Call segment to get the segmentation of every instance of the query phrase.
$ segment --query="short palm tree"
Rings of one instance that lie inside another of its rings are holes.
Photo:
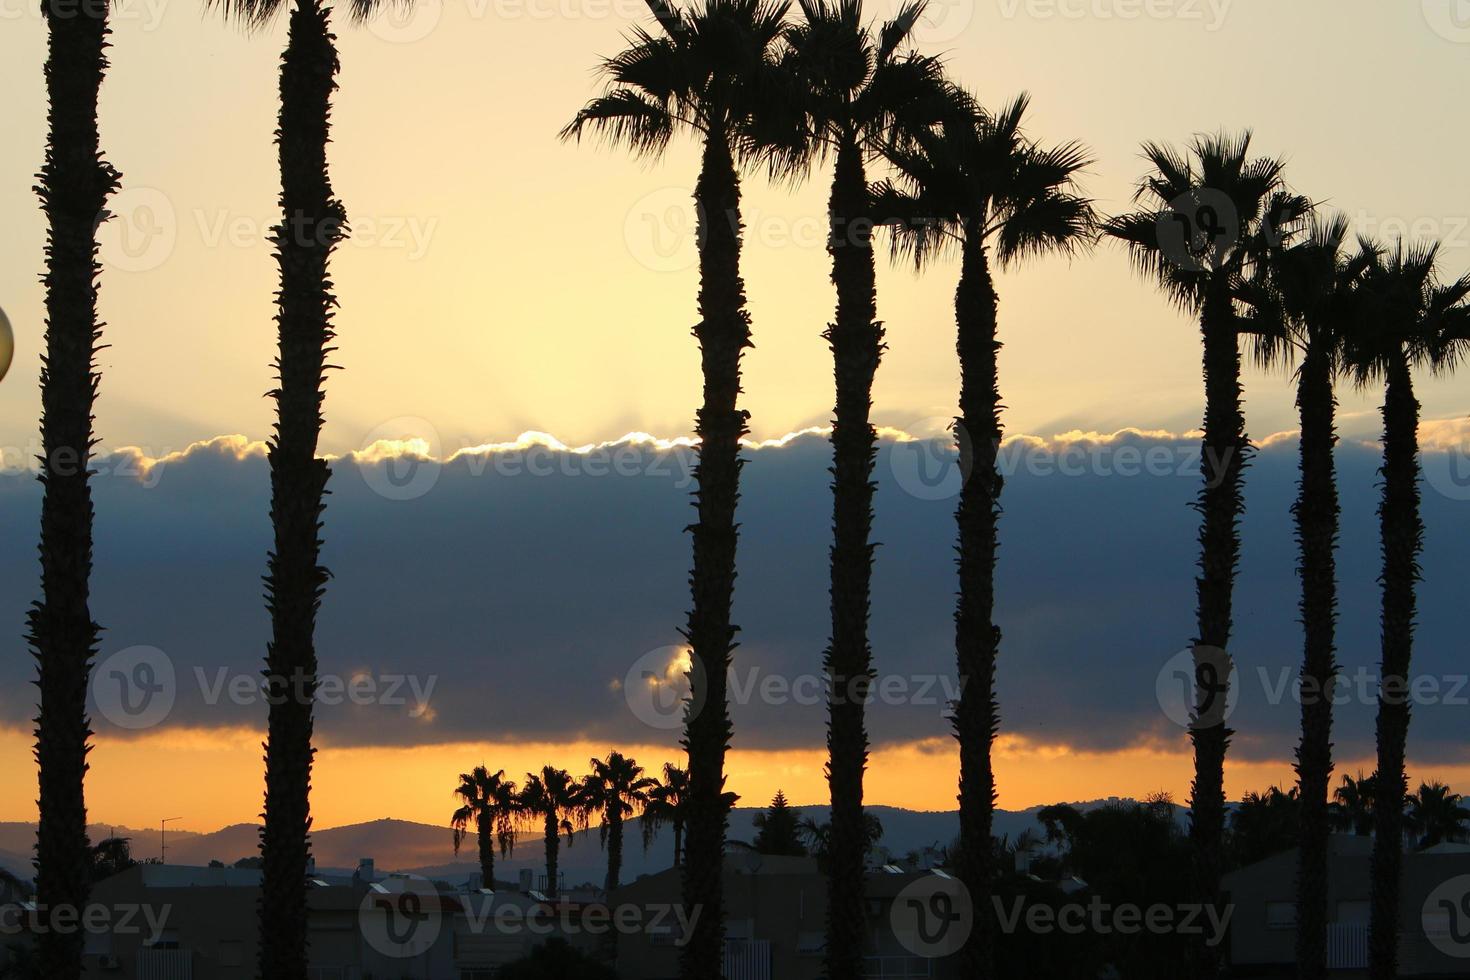
[[[604,889],[609,896],[619,887],[623,850],[623,832],[625,820],[642,812],[648,804],[648,793],[658,782],[644,775],[644,770],[634,760],[614,751],[604,760],[590,759],[592,772],[582,779],[582,805],[600,816],[599,837],[608,854],[608,865]]]
[[[89,610],[93,520],[88,461],[93,444],[93,408],[98,382],[94,359],[101,328],[97,316],[97,226],[120,176],[100,153],[98,97],[106,69],[110,4],[69,5],[51,2],[40,5],[49,37],[44,70],[48,103],[48,143],[37,190],[49,226],[44,277],[46,326],[41,382],[42,502],[40,527],[41,597],[28,612],[28,639],[38,670],[39,705],[35,728],[39,818],[36,851],[38,908],[79,910],[86,907],[91,884],[84,789],[90,731],[86,705],[88,679],[100,632]],[[48,928],[38,937],[38,975],[72,980],[82,973],[83,935],[76,928]]]
[[[1470,810],[1463,805],[1463,798],[1443,783],[1432,781],[1421,785],[1416,793],[1409,795],[1406,819],[1411,832],[1416,836],[1418,846],[1422,848],[1432,847],[1445,842],[1464,842],[1470,832]]]
[[[1334,384],[1341,365],[1341,338],[1353,315],[1357,283],[1371,257],[1365,252],[1349,258],[1344,251],[1348,222],[1340,214],[1330,219],[1313,219],[1304,238],[1290,249],[1272,250],[1265,274],[1241,283],[1241,296],[1253,310],[1247,320],[1256,322],[1256,359],[1266,366],[1301,361],[1296,371],[1300,468],[1299,494],[1293,507],[1298,545],[1304,649],[1301,674],[1301,736],[1295,764],[1300,788],[1296,956],[1299,976],[1306,980],[1324,980],[1327,968],[1327,851],[1330,822],[1328,809],[1331,771],[1332,694],[1336,678],[1335,641],[1337,602],[1335,563],[1339,510],[1333,451],[1336,441]]]
[[[1197,610],[1195,718],[1189,730],[1196,762],[1191,800],[1195,895],[1202,902],[1218,902],[1225,809],[1223,771],[1230,735],[1222,711],[1228,695],[1228,669],[1222,670],[1221,652],[1228,650],[1232,626],[1232,596],[1240,548],[1238,522],[1243,511],[1242,480],[1250,449],[1242,411],[1239,337],[1242,325],[1236,299],[1242,280],[1260,271],[1264,257],[1285,243],[1290,232],[1310,211],[1310,202],[1285,190],[1280,160],[1250,158],[1250,134],[1198,136],[1185,153],[1151,142],[1142,149],[1152,169],[1140,182],[1134,199],[1143,209],[1109,219],[1105,232],[1124,243],[1136,268],[1157,283],[1175,303],[1198,317],[1202,337],[1205,398],[1201,464],[1203,483],[1196,506],[1201,516]],[[1199,975],[1214,977],[1219,971],[1219,950],[1200,941],[1194,945]]]
[[[1413,390],[1413,368],[1432,363],[1446,369],[1454,363],[1460,346],[1454,339],[1464,335],[1470,316],[1470,276],[1443,285],[1435,275],[1438,245],[1408,246],[1401,242],[1389,250],[1365,241],[1362,249],[1372,257],[1361,282],[1358,318],[1345,340],[1345,361],[1359,387],[1383,383],[1383,487],[1379,510],[1382,560],[1381,685],[1377,717],[1377,766],[1369,955],[1371,980],[1390,980],[1397,975],[1398,910],[1403,851],[1406,788],[1405,757],[1410,711],[1408,693],[1423,526],[1420,515],[1418,439],[1419,405]]]
[[[872,244],[873,221],[866,167],[896,128],[912,129],[934,123],[950,92],[939,60],[910,51],[912,33],[924,10],[924,0],[911,0],[875,32],[863,23],[861,0],[800,0],[803,21],[787,29],[788,65],[803,96],[811,157],[834,156],[834,172],[828,205],[831,276],[837,296],[835,317],[824,335],[833,354],[836,395],[832,433],[833,544],[831,550],[831,636],[824,663],[828,678],[828,769],[833,825],[828,881],[826,971],[831,980],[852,980],[861,972],[866,918],[864,911],[863,783],[868,746],[865,724],[865,689],[873,676],[868,631],[873,545],[870,541],[876,432],[870,420],[873,382],[883,349],[883,327],[876,319],[875,271]]]
[[[1333,816],[1336,827],[1340,830],[1350,832],[1357,836],[1370,836],[1373,831],[1373,821],[1376,779],[1374,775],[1364,776],[1360,771],[1356,778],[1344,774],[1341,784],[1333,793]]]
[[[959,594],[956,616],[956,651],[961,694],[955,706],[954,723],[960,750],[959,806],[962,861],[957,869],[977,909],[987,909],[994,872],[991,843],[995,792],[991,750],[998,724],[994,677],[1001,633],[993,622],[994,584],[1002,479],[996,463],[1002,434],[997,366],[997,300],[991,266],[992,259],[1002,267],[1049,252],[1071,253],[1093,243],[1096,221],[1092,204],[1078,192],[1077,179],[1088,162],[1087,151],[1077,142],[1044,149],[1023,136],[1021,127],[1028,100],[1024,95],[994,115],[956,92],[957,108],[939,126],[897,135],[885,149],[898,177],[875,186],[874,212],[893,227],[895,250],[909,253],[919,266],[953,248],[959,251],[961,268],[955,303],[961,383],[957,425],[969,468],[957,509]],[[980,915],[963,953],[967,976],[987,978],[992,974],[988,915]]]
[[[329,574],[320,562],[322,516],[329,466],[317,453],[324,397],[323,384],[334,337],[333,312],[338,303],[328,269],[331,256],[348,231],[346,210],[333,193],[327,162],[332,95],[339,66],[330,0],[290,0],[289,27],[279,77],[280,107],[276,138],[281,179],[281,220],[272,233],[279,268],[277,386],[271,393],[278,415],[268,447],[273,542],[264,583],[271,624],[265,674],[269,697],[264,806],[261,845],[263,864],[259,964],[263,980],[298,980],[307,970],[306,870],[310,862],[310,784],[313,759],[313,701],[317,685],[316,616]],[[251,29],[263,28],[278,15],[284,0],[208,0]],[[364,20],[380,6],[379,0],[348,0],[352,17]]]
[[[516,823],[521,813],[521,806],[515,783],[505,779],[503,769],[491,774],[483,764],[462,775],[453,795],[462,803],[451,816],[454,851],[457,855],[472,826],[476,835],[482,887],[493,890],[495,886],[494,871],[495,852],[497,848],[503,858],[513,851]]]
[[[528,773],[518,801],[521,814],[531,820],[539,819],[543,822],[546,872],[546,890],[553,898],[559,890],[558,860],[561,834],[566,833],[568,846],[572,844],[574,832],[578,824],[586,826],[586,810],[581,801],[581,785],[565,770],[546,765],[539,774]]]
[[[788,5],[770,0],[707,0],[687,10],[677,10],[660,0],[650,0],[662,33],[634,30],[627,49],[601,65],[609,90],[586,105],[562,134],[572,138],[594,130],[644,156],[660,155],[677,131],[689,131],[702,141],[702,161],[695,187],[700,275],[699,320],[692,329],[702,352],[703,400],[696,417],[699,461],[695,471],[691,610],[684,633],[692,651],[693,702],[702,708],[687,715],[685,737],[690,775],[687,859],[684,869],[684,904],[703,910],[679,956],[683,980],[707,980],[721,971],[724,927],[722,873],[727,811],[724,799],[724,763],[731,732],[726,687],[736,628],[731,621],[736,562],[741,437],[746,433],[747,413],[739,407],[741,357],[752,341],[741,272],[740,160],[761,154],[775,160],[795,155],[801,143],[799,122],[789,108],[795,103],[776,58]]]
[[[650,846],[658,830],[665,825],[671,828],[673,839],[673,864],[676,868],[682,865],[683,837],[687,813],[689,780],[687,772],[671,763],[664,763],[661,780],[647,790],[647,804],[641,821],[645,850]]]

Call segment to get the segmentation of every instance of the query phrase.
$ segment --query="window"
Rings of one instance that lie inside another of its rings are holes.
[[[1286,901],[1266,902],[1266,923],[1268,929],[1290,929],[1295,927],[1296,921],[1296,907],[1294,902]]]

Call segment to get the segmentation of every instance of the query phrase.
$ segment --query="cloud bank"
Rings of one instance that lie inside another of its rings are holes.
[[[678,632],[687,606],[690,443],[637,435],[612,443],[571,448],[537,433],[514,442],[449,452],[427,440],[390,435],[333,462],[323,558],[333,575],[320,615],[319,654],[332,685],[319,711],[318,733],[326,744],[367,745],[588,738],[631,743],[677,738],[677,712],[636,685],[678,684]],[[1167,664],[1192,638],[1198,448],[1194,434],[1131,430],[1008,440],[997,612],[1003,635],[999,682],[1003,732],[1037,742],[1094,750],[1184,739],[1169,713]],[[226,436],[156,461],[133,449],[99,457],[94,614],[105,630],[93,723],[102,734],[127,736],[113,684],[163,685],[155,648],[173,673],[168,702],[146,725],[259,729],[268,710],[256,687],[268,627],[259,582],[269,541],[267,468],[261,445]],[[826,722],[818,674],[827,635],[830,448],[819,430],[749,447],[743,485],[734,717],[739,748],[820,747]],[[885,431],[878,456],[872,634],[880,687],[869,720],[876,744],[947,738],[946,700],[953,695],[954,496],[962,479],[947,443]],[[1294,749],[1299,708],[1291,691],[1301,651],[1290,505],[1295,492],[1296,439],[1290,433],[1265,438],[1249,469],[1234,644],[1241,694],[1231,721],[1242,758],[1281,759]],[[1470,530],[1470,483],[1461,422],[1426,423],[1425,550],[1415,671],[1434,683],[1415,706],[1410,751],[1418,761],[1465,761],[1464,722],[1470,711],[1462,544]],[[1337,455],[1343,497],[1340,658],[1346,676],[1334,739],[1343,757],[1371,752],[1377,654],[1377,449],[1368,440],[1344,440]],[[34,714],[33,664],[23,642],[25,610],[38,589],[34,549],[40,490],[28,473],[0,473],[0,592],[0,724],[23,727]]]

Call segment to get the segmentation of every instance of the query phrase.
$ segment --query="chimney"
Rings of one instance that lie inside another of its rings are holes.
[[[369,857],[360,858],[356,875],[361,881],[369,883],[375,881],[374,866],[374,860]]]
[[[524,868],[519,871],[519,889],[521,893],[529,893],[534,888],[534,873],[532,869],[528,868]]]

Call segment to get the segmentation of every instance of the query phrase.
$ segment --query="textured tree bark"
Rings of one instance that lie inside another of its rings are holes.
[[[97,115],[98,96],[107,65],[108,5],[42,2],[42,12],[48,28],[48,55],[44,68],[48,102],[48,145],[37,191],[49,226],[44,277],[46,328],[41,376],[42,504],[40,528],[41,597],[28,612],[28,640],[38,666],[39,710],[35,727],[39,817],[36,856],[37,903],[44,922],[57,915],[80,916],[91,890],[84,787],[90,731],[86,708],[88,678],[100,631],[89,610],[93,515],[88,464],[93,443],[92,412],[99,379],[93,363],[101,326],[97,320],[97,226],[120,176],[101,156]],[[38,935],[37,975],[64,980],[80,977],[83,936],[78,929],[47,928]]]
[[[1301,481],[1295,511],[1302,593],[1299,606],[1304,630],[1304,652],[1301,676],[1301,737],[1296,766],[1301,796],[1296,955],[1300,980],[1326,980],[1327,853],[1330,830],[1328,805],[1330,780],[1333,768],[1331,739],[1333,687],[1336,679],[1335,630],[1337,615],[1335,560],[1339,515],[1333,451],[1336,441],[1332,359],[1321,340],[1311,338],[1299,373],[1297,399],[1301,425],[1300,452]]]
[[[746,433],[747,413],[738,408],[741,357],[751,338],[739,265],[741,234],[739,181],[725,133],[708,134],[695,193],[700,233],[700,322],[693,328],[701,350],[704,395],[695,424],[700,443],[693,498],[698,517],[693,527],[692,607],[684,633],[692,650],[693,703],[700,707],[686,718],[685,745],[689,754],[689,809],[683,882],[685,908],[699,915],[679,959],[682,980],[710,980],[721,975],[724,934],[722,875],[728,807],[724,797],[724,762],[731,732],[727,703],[727,677],[736,628],[731,622],[738,531],[735,521],[741,465],[738,440]]]
[[[1410,718],[1408,690],[1423,526],[1421,522],[1417,433],[1419,409],[1407,360],[1402,356],[1389,368],[1383,408],[1384,434],[1383,488],[1380,509],[1382,568],[1382,680],[1376,726],[1378,770],[1375,787],[1369,963],[1371,980],[1396,980],[1398,917],[1403,852],[1406,742]]]
[[[993,619],[997,534],[1003,480],[996,463],[1002,431],[997,364],[997,300],[983,242],[975,232],[964,240],[961,275],[956,294],[957,344],[961,375],[959,430],[962,470],[966,475],[957,509],[959,594],[956,616],[956,645],[960,696],[955,706],[954,726],[960,752],[959,796],[960,844],[959,878],[969,892],[974,911],[974,927],[962,951],[964,976],[981,980],[994,978],[991,894],[995,870],[991,842],[995,793],[991,751],[1000,720],[995,695],[995,670],[1001,634]]]
[[[272,392],[279,414],[268,450],[274,546],[268,560],[266,594],[272,627],[265,672],[270,700],[266,749],[266,785],[262,832],[263,882],[260,906],[260,969],[263,980],[305,980],[307,967],[306,872],[310,857],[310,783],[312,763],[313,703],[318,678],[313,628],[328,574],[319,562],[321,518],[329,469],[315,451],[322,422],[323,380],[333,334],[331,322],[336,300],[328,274],[329,257],[345,233],[345,211],[333,195],[326,164],[331,99],[338,62],[328,9],[314,0],[299,0],[291,10],[287,48],[282,58],[278,139],[283,220],[273,234],[279,268],[277,389]]]
[[[1224,819],[1223,766],[1231,732],[1220,718],[1220,707],[1228,697],[1229,672],[1218,678],[1209,674],[1211,650],[1228,651],[1232,625],[1232,595],[1239,554],[1239,519],[1243,509],[1241,486],[1249,448],[1242,412],[1238,339],[1230,297],[1222,288],[1213,288],[1202,310],[1203,366],[1206,400],[1201,466],[1204,483],[1196,505],[1202,516],[1200,533],[1200,574],[1197,580],[1196,721],[1191,727],[1195,769],[1191,798],[1195,893],[1201,903],[1219,903]],[[1222,967],[1220,948],[1200,940],[1195,943],[1196,976],[1201,980],[1218,976]]]
[[[851,140],[838,148],[829,206],[829,251],[837,297],[836,318],[825,335],[833,355],[836,397],[832,436],[833,544],[830,555],[831,637],[824,663],[829,680],[828,774],[831,802],[825,966],[829,980],[858,980],[862,973],[867,918],[864,902],[864,869],[868,840],[863,808],[863,780],[869,752],[865,725],[865,699],[873,674],[869,639],[870,583],[874,547],[870,540],[877,435],[870,421],[872,386],[883,348],[883,328],[875,319],[875,276],[863,151]]]

